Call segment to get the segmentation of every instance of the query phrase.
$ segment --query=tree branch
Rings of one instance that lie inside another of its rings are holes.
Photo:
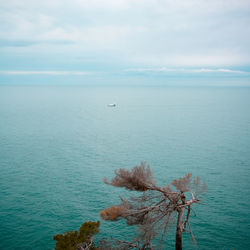
[[[185,221],[184,222],[184,230],[186,230],[186,224],[188,221],[191,209],[190,204],[188,207],[188,210]]]

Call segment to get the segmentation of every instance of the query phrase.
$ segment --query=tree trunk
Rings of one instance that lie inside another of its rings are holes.
[[[178,216],[176,232],[176,242],[175,249],[178,250],[182,250],[182,239],[183,225],[183,221],[185,209],[185,207],[181,207],[183,208],[179,208],[178,212]]]

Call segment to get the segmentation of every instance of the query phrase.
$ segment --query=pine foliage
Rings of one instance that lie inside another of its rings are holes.
[[[106,220],[110,220],[114,221],[118,219],[118,218],[122,216],[125,211],[125,209],[123,207],[119,206],[112,206],[108,208],[107,207],[104,211],[100,211],[100,215],[102,219]]]
[[[190,185],[192,173],[189,173],[182,178],[176,179],[172,181],[172,185],[176,187],[176,189],[182,192],[185,192],[190,191]]]
[[[121,169],[115,171],[115,177],[109,182],[105,177],[104,182],[107,184],[118,187],[123,187],[129,190],[144,191],[145,191],[149,189],[156,184],[153,178],[152,173],[149,166],[147,166],[143,161],[139,166],[135,166],[131,171],[126,170],[121,168]]]
[[[79,230],[79,233],[77,230],[73,231],[66,232],[63,234],[59,234],[52,237],[56,241],[56,245],[55,250],[72,250],[89,249],[94,250],[99,248],[94,247],[93,243],[93,239],[94,234],[98,233],[99,231],[100,222],[93,222],[89,221],[82,224]]]

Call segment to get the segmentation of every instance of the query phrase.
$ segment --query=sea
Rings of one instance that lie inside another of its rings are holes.
[[[104,184],[103,177],[110,179],[114,176],[114,171],[121,168],[130,169],[144,161],[149,165],[159,186],[164,186],[188,173],[198,176],[207,184],[208,189],[200,198],[200,204],[194,204],[190,217],[190,224],[197,243],[194,243],[189,232],[183,233],[183,249],[194,249],[209,250],[213,249],[238,250],[249,249],[250,243],[250,95],[250,87],[184,86],[180,87],[166,86],[121,86],[19,85],[0,85],[0,250],[31,249],[54,249],[53,235],[78,229],[84,221],[101,221],[100,233],[96,235],[95,241],[104,238],[110,238],[122,240],[133,240],[138,233],[136,227],[129,226],[123,221],[104,221],[99,217],[99,212],[109,206],[119,204],[121,197],[128,198],[137,194]],[[163,237],[164,249],[174,249],[175,237],[175,226],[174,221],[169,227]],[[116,107],[109,107],[108,103],[116,103]]]

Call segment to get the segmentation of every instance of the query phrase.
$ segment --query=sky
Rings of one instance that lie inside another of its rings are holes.
[[[158,79],[163,82],[166,78],[180,77],[217,77],[240,78],[250,85],[250,0],[105,0],[0,0],[0,83],[14,82],[18,79],[30,82],[35,81],[68,81],[89,82],[128,81],[134,78],[140,81]]]

